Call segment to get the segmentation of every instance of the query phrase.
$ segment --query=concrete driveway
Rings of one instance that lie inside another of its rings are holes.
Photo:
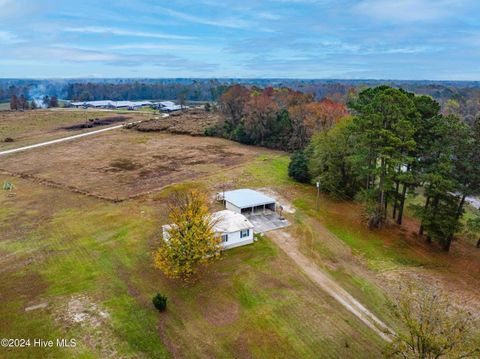
[[[285,219],[281,220],[277,213],[270,213],[268,214],[256,214],[247,216],[248,220],[254,225],[254,231],[257,233],[264,233],[269,231],[286,227],[291,224]]]

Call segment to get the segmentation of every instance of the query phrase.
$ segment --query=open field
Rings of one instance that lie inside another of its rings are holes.
[[[79,343],[78,348],[47,350],[29,348],[9,351],[7,356],[17,358],[39,355],[46,357],[169,357],[325,357],[368,358],[379,355],[382,343],[377,336],[305,277],[286,256],[266,238],[252,245],[230,251],[193,285],[179,286],[177,282],[166,279],[151,266],[151,255],[160,235],[160,225],[166,221],[164,202],[165,191],[144,199],[113,204],[60,189],[54,189],[22,180],[16,180],[16,195],[11,197],[2,194],[0,198],[1,253],[0,294],[3,305],[0,310],[2,336],[39,338],[74,337]],[[167,294],[169,301],[168,312],[159,315],[149,301],[156,291]],[[24,309],[40,304],[47,306],[27,311]],[[197,186],[206,186],[206,182],[197,182]]]
[[[138,195],[172,184],[218,172],[245,162],[260,153],[272,153],[274,152],[237,144],[219,138],[202,138],[189,136],[139,132],[128,130],[117,130],[105,134],[31,150],[2,157],[0,169],[24,175],[88,193],[116,200]]]
[[[56,109],[25,111],[0,111],[0,150],[4,150],[23,146],[68,136],[73,134],[86,132],[92,129],[86,128],[67,128],[71,126],[83,125],[90,119],[95,119],[104,120],[113,118],[115,124],[120,124],[124,122],[131,122],[150,118],[148,113],[143,114],[136,112],[132,112],[121,114],[111,111],[106,111],[63,109],[58,108]],[[14,142],[4,142],[7,137],[13,138]],[[96,126],[96,128],[101,128],[101,126]]]
[[[293,226],[281,231],[291,240],[296,241],[299,250],[326,271],[352,295],[390,326],[397,330],[398,322],[390,315],[389,302],[400,281],[438,283],[455,299],[470,298],[473,310],[479,311],[480,252],[469,243],[455,242],[449,255],[419,241],[413,233],[416,228],[415,220],[407,218],[404,228],[390,227],[372,233],[363,226],[361,208],[357,204],[340,202],[321,195],[319,212],[315,210],[315,188],[294,182],[287,176],[288,156],[279,152],[237,144],[223,139],[117,129],[112,132],[2,157],[0,167],[16,175],[0,174],[0,183],[9,179],[15,186],[14,195],[0,191],[0,325],[0,336],[10,338],[75,338],[79,346],[68,349],[23,348],[6,351],[6,357],[87,358],[214,357],[231,358],[299,357],[312,358],[380,358],[384,341],[308,278],[289,257],[268,236],[251,245],[226,252],[221,260],[202,273],[199,282],[185,286],[166,278],[152,266],[152,253],[159,242],[162,224],[167,223],[166,199],[176,189],[198,188],[212,195],[217,191],[242,187],[262,188],[286,206],[286,216]],[[168,311],[160,314],[152,307],[151,298],[157,291],[168,295]],[[53,121],[39,137],[48,135],[50,129],[61,125]],[[115,203],[94,196],[112,199],[130,199]],[[21,120],[19,126],[27,126],[30,120]]]

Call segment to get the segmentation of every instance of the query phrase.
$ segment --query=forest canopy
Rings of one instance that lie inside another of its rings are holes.
[[[421,221],[419,233],[431,241],[437,241],[447,252],[456,234],[461,230],[466,197],[480,194],[480,124],[479,119],[472,125],[451,114],[445,115],[440,113],[440,105],[433,99],[386,86],[364,89],[347,104],[354,118],[326,131],[316,133],[306,152],[309,156],[309,168],[312,181],[318,181],[322,190],[340,198],[358,198],[364,203],[368,223],[371,228],[379,228],[391,217],[398,225],[402,224],[407,195],[416,195],[421,192],[423,196],[423,203],[410,206]]]

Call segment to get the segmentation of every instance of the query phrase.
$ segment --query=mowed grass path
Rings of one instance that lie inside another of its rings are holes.
[[[261,358],[366,358],[379,357],[384,343],[346,310],[319,289],[301,273],[288,257],[267,239],[263,239],[253,245],[229,251],[216,263],[203,272],[198,283],[187,285],[168,279],[152,267],[152,252],[158,244],[161,224],[166,223],[165,198],[169,191],[140,200],[113,204],[58,189],[52,189],[13,178],[16,195],[11,197],[4,192],[0,193],[0,337],[41,339],[76,338],[77,348],[42,348],[0,349],[0,357],[17,358],[87,358],[112,357],[157,358],[168,357],[209,358],[213,357],[228,358],[254,357]],[[293,185],[286,175],[287,158],[283,156],[259,157],[249,165],[234,169],[252,185],[260,186],[274,182],[280,187]],[[152,306],[151,299],[156,292],[165,293],[169,299],[167,312],[159,314]],[[197,183],[187,184],[211,190],[218,181],[214,176]],[[79,302],[86,307],[86,319],[75,322]],[[26,307],[47,302],[47,307],[25,312]],[[273,170],[270,176],[264,177],[261,168]],[[0,175],[0,182],[8,179]]]

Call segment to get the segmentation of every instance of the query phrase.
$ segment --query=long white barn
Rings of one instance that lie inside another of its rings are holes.
[[[90,107],[97,108],[119,108],[136,109],[143,106],[151,106],[153,103],[149,101],[119,101],[104,100],[100,101],[94,101],[72,102],[70,104],[71,106],[79,108],[86,108]]]

